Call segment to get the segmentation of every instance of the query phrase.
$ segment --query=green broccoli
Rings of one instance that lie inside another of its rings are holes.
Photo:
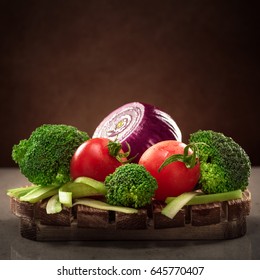
[[[237,190],[245,190],[248,185],[248,180],[250,175],[251,165],[250,160],[243,148],[230,137],[228,137],[221,133],[210,130],[200,130],[190,135],[189,142],[195,144],[198,149],[199,155],[201,175],[199,182],[199,187],[206,193],[219,193]]]
[[[155,191],[158,188],[156,179],[142,166],[138,164],[133,163],[129,163],[119,166],[115,171],[115,172],[107,176],[105,180],[105,186],[107,190],[106,198],[108,203],[112,205],[139,208],[144,206],[150,203]]]
[[[20,141],[19,144],[13,146],[12,155],[13,160],[19,165],[21,172],[31,183],[42,186],[55,185],[60,185],[68,182],[71,180],[70,175],[70,162],[74,153],[80,144],[89,139],[89,137],[87,133],[80,131],[76,127],[60,124],[44,124],[34,130],[29,138]]]

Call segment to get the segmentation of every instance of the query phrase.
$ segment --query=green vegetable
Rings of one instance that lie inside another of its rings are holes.
[[[219,202],[231,200],[240,199],[242,198],[242,191],[240,190],[234,190],[236,191],[224,192],[226,193],[209,194],[205,194],[198,192],[187,192],[177,197],[168,197],[165,201],[168,205],[163,209],[161,213],[166,216],[172,219],[181,209],[183,207],[186,205],[195,205]]]
[[[46,187],[40,186],[34,186],[34,188],[29,192],[19,198],[22,201],[30,202],[31,203],[35,203],[51,196],[58,193],[58,187],[56,186],[44,186]]]
[[[72,199],[74,198],[78,198],[82,197],[91,196],[103,195],[103,193],[98,190],[90,185],[85,184],[85,183],[74,182],[70,182],[66,184],[59,188],[59,201],[63,204],[68,207],[71,207],[72,205]]]
[[[31,191],[31,190],[35,189],[36,186],[34,185],[30,185],[32,186],[28,186],[16,188],[8,189],[7,191],[7,195],[11,197],[14,197],[19,198],[25,195]]]
[[[28,139],[21,140],[18,144],[13,146],[12,155],[13,160],[19,165],[22,174],[32,183],[40,186],[61,185],[70,181],[70,162],[74,153],[80,144],[89,139],[87,133],[79,131],[79,130],[72,126],[55,124],[53,125],[49,124],[45,124],[34,130]]]
[[[173,218],[174,218],[176,214],[180,211],[182,207],[186,205],[193,197],[197,195],[197,193],[195,192],[185,192],[180,195],[166,205],[161,212],[164,215],[172,219]]]
[[[82,183],[91,187],[97,190],[100,194],[104,194],[104,196],[107,192],[106,187],[105,189],[104,183],[88,177],[79,177],[74,180],[75,183]]]
[[[48,201],[46,206],[46,210],[47,214],[53,214],[58,213],[62,211],[62,205],[59,200],[59,195],[57,194],[53,195]]]
[[[121,206],[138,208],[146,205],[150,203],[155,191],[158,186],[155,178],[141,165],[133,163],[129,163],[118,167],[115,172],[107,176],[105,180],[105,186],[107,189],[106,199],[108,204]]]
[[[226,193],[209,194],[205,194],[197,192],[193,192],[197,195],[193,197],[184,205],[194,205],[212,203],[217,202],[221,202],[230,200],[241,199],[242,197],[242,191],[240,190],[234,190],[236,191],[224,192]],[[169,197],[164,201],[168,204],[177,199],[177,197]]]
[[[250,160],[244,149],[230,137],[228,137],[221,133],[215,132],[211,130],[200,130],[190,135],[189,142],[197,145],[199,156],[201,176],[199,182],[199,188],[201,188],[204,193],[218,193],[227,192],[240,189],[241,191],[245,190],[248,185],[248,180],[250,175],[251,165]]]
[[[97,200],[88,198],[84,198],[80,199],[77,199],[75,203],[72,205],[74,206],[79,204],[84,205],[95,208],[103,210],[114,211],[130,214],[133,214],[138,212],[138,210],[134,208],[125,207],[121,206],[114,206],[106,203],[102,201]]]

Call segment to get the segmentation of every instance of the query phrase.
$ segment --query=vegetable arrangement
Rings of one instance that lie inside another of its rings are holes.
[[[59,213],[65,207],[71,207],[80,204],[96,208],[127,213],[137,213],[139,208],[145,207],[150,204],[153,200],[162,201],[167,204],[161,213],[172,219],[184,205],[203,204],[241,198],[243,190],[247,187],[251,166],[249,158],[245,151],[232,139],[220,133],[209,130],[200,130],[190,135],[189,144],[181,142],[181,133],[175,121],[167,114],[151,105],[134,102],[125,105],[112,112],[97,127],[91,139],[88,134],[68,125],[57,125],[45,124],[36,129],[28,139],[21,140],[19,144],[13,147],[12,157],[19,166],[21,171],[33,185],[8,190],[7,195],[31,203],[35,203],[44,199],[48,199],[46,210],[48,214]]]

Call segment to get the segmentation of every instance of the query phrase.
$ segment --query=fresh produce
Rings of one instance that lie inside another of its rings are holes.
[[[19,198],[19,199],[23,196],[27,194],[31,191],[35,189],[38,186],[32,185],[28,186],[21,187],[9,189],[7,191],[7,195],[11,197]]]
[[[7,194],[12,197],[18,197],[20,201],[30,202],[31,203],[35,203],[39,201],[54,195],[58,193],[58,187],[54,185],[48,186],[40,186],[34,185],[30,187],[27,187],[28,190],[24,190],[27,188],[21,188],[20,192],[17,190],[15,193],[13,189],[8,190],[8,192]]]
[[[33,131],[29,139],[21,140],[18,145],[14,145],[12,152],[12,158],[19,166],[22,173],[31,183],[42,186],[61,185],[71,180],[70,175],[70,162],[72,157],[78,146],[88,139],[90,138],[87,133],[80,131],[76,127],[61,124],[59,125],[44,124]]]
[[[63,205],[68,207],[72,207],[72,200],[76,198],[86,197],[93,196],[98,196],[103,194],[100,191],[96,189],[92,186],[88,184],[76,182],[69,182],[59,188],[59,200]]]
[[[166,216],[172,219],[173,218],[174,218],[177,213],[190,201],[196,196],[196,193],[194,192],[184,192],[170,201],[167,206],[163,208],[161,213]]]
[[[224,135],[224,134],[210,130],[200,130],[190,135],[189,142],[197,145],[199,151],[200,169],[201,174],[199,182],[199,187],[202,189],[204,193],[219,193],[231,191],[239,189],[244,190],[248,185],[248,181],[250,174],[251,166],[250,159],[242,147],[231,138]]]
[[[58,213],[62,211],[62,205],[59,199],[59,195],[58,194],[54,194],[48,201],[46,207],[46,213],[49,214],[54,214]]]
[[[115,172],[106,177],[105,182],[105,186],[107,189],[106,199],[108,204],[122,206],[138,208],[146,205],[151,203],[152,197],[154,196],[154,192],[157,188],[157,183],[154,177],[142,166],[138,164],[134,163],[129,163],[116,168]]]
[[[190,193],[193,197],[184,204],[186,205],[192,205],[205,204],[209,203],[226,201],[231,200],[238,199],[242,198],[242,191],[240,190],[233,190],[235,191],[224,192],[226,193],[209,194],[205,194],[202,192],[190,192]],[[176,199],[178,198],[176,197],[167,197],[167,199],[165,201],[167,204]]]
[[[205,204],[218,201],[222,201],[235,199],[243,197],[241,191],[244,191],[248,185],[251,167],[250,159],[242,147],[231,138],[226,136],[222,133],[217,132],[210,130],[200,130],[190,135],[189,141],[198,151],[200,166],[200,176],[197,188],[201,190],[205,194],[202,198],[200,192],[186,193],[177,198],[176,200],[169,197],[167,199],[169,203],[161,213],[171,218],[186,204],[189,204],[189,200],[197,201]]]
[[[72,158],[70,166],[70,173],[72,178],[75,179],[78,177],[89,177],[99,181],[105,181],[106,176],[114,172],[116,168],[120,166],[123,163],[127,161],[128,152],[124,153],[121,147],[120,143],[104,138],[92,138],[79,146]]]
[[[196,158],[196,154],[192,152],[186,144],[182,142],[174,140],[169,140],[160,142],[152,146],[145,151],[139,161],[139,164],[144,166],[157,181],[158,185],[158,188],[155,193],[155,199],[164,201],[168,196],[177,196],[185,192],[192,191],[198,182],[200,175],[200,165]],[[175,157],[175,161],[160,169],[162,165],[167,159],[174,155]]]
[[[132,102],[122,106],[110,113],[98,126],[93,134],[93,138],[103,137],[119,141],[122,145],[123,150],[128,150],[127,143],[130,145],[131,149],[130,158],[134,157],[133,162],[137,163],[144,151],[154,144],[164,140],[177,140],[181,141],[181,132],[175,121],[166,113],[151,105],[138,102]]]
[[[82,198],[80,199],[76,199],[75,203],[72,205],[74,206],[79,204],[103,210],[114,211],[116,211],[129,214],[133,214],[138,212],[138,210],[134,208],[133,208],[118,206],[111,205],[105,202],[98,200],[97,200],[90,198]]]
[[[68,125],[55,125],[45,124],[35,130],[28,139],[21,140],[19,144],[13,146],[12,157],[19,166],[21,171],[33,185],[26,187],[10,189],[6,192],[10,197],[14,197],[23,202],[35,203],[48,198],[46,209],[47,214],[59,213],[64,207],[70,207],[80,204],[109,211],[116,211],[126,213],[139,213],[138,209],[146,206],[154,201],[167,204],[160,213],[170,218],[174,217],[183,206],[201,204],[238,199],[242,198],[242,192],[247,188],[251,165],[248,155],[233,139],[222,134],[211,130],[200,130],[191,134],[188,146],[181,141],[181,133],[177,125],[170,116],[151,105],[135,102],[120,107],[103,120],[96,130],[91,140],[88,134]]]
[[[94,179],[87,177],[78,177],[77,179],[64,185],[59,188],[59,198],[60,202],[69,207],[73,206],[72,205],[72,199],[93,196],[104,196],[107,192],[103,182],[98,181]]]
[[[95,190],[101,194],[105,195],[107,192],[106,188],[105,187],[103,182],[95,180],[95,179],[88,177],[78,177],[73,181],[76,183],[82,183],[91,187],[95,189],[97,189]]]
[[[164,201],[168,204],[163,208],[161,213],[166,216],[172,219],[173,219],[178,212],[186,205],[190,205],[207,204],[217,202],[221,202],[231,200],[241,199],[242,197],[242,191],[240,190],[234,190],[236,191],[231,191],[223,193],[211,194],[204,194],[200,192],[192,191],[194,192],[187,192],[183,193],[177,197],[169,197]]]

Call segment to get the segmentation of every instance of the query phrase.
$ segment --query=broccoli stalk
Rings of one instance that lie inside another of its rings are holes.
[[[79,130],[72,126],[55,124],[53,125],[49,124],[45,124],[35,129],[28,139],[21,140],[18,145],[14,145],[12,152],[12,159],[18,164],[22,174],[32,183],[41,186],[49,186],[54,185],[59,186],[70,181],[70,162],[74,153],[80,144],[89,139],[88,134]]]
[[[129,163],[118,167],[115,172],[107,176],[105,180],[105,186],[107,189],[106,199],[108,204],[112,205],[139,208],[151,203],[152,198],[157,187],[157,182],[155,178],[142,166],[138,164],[133,163]]]

